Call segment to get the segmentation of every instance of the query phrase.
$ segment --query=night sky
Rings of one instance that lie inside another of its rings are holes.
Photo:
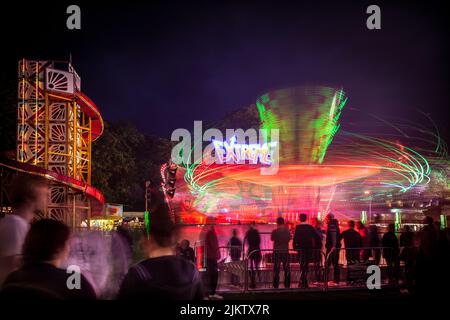
[[[379,1],[294,1],[290,2],[244,1],[205,2],[184,0],[177,2],[166,1],[145,3],[123,2],[101,2],[94,5],[80,1],[49,3],[40,1],[27,5],[21,2],[2,8],[0,27],[2,37],[1,86],[16,78],[17,61],[21,58],[66,60],[72,54],[73,63],[82,79],[82,88],[99,106],[107,121],[125,120],[134,122],[143,132],[168,137],[175,128],[192,128],[194,120],[215,121],[241,107],[254,103],[257,97],[269,90],[296,85],[316,84],[343,87],[349,96],[348,107],[379,115],[403,117],[416,121],[424,121],[416,109],[427,112],[438,124],[448,142],[449,97],[449,17],[441,1],[406,2],[390,1],[387,5]],[[66,30],[66,7],[70,4],[79,4],[82,12],[82,30]],[[369,31],[366,27],[366,7],[371,4],[381,5],[382,30]]]

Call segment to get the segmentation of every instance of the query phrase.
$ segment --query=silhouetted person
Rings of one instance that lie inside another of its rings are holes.
[[[10,198],[12,205],[12,214],[8,214],[0,219],[0,286],[9,273],[17,269],[21,263],[20,257],[23,243],[29,228],[30,223],[35,217],[35,213],[39,213],[45,212],[49,196],[49,191],[47,183],[44,178],[29,175],[19,174],[12,182],[10,190]]]
[[[326,256],[330,258],[328,258],[328,264],[333,266],[333,280],[335,284],[338,284],[340,280],[339,257],[339,251],[341,246],[340,241],[341,243],[341,238],[338,220],[334,218],[334,215],[330,213],[326,216],[327,226],[326,241],[325,245],[326,251]]]
[[[437,228],[435,227],[433,218],[429,216],[424,218],[424,226],[421,231],[420,236],[420,242],[416,266],[416,283],[419,293],[428,294],[432,292],[433,290],[438,288],[438,286],[442,281],[441,274],[438,270],[440,269],[439,262],[439,234]]]
[[[55,220],[43,219],[33,223],[25,239],[23,247],[23,266],[9,275],[4,282],[1,291],[1,296],[5,298],[24,299],[22,298],[35,299],[58,299],[62,300],[75,299],[95,299],[96,295],[94,290],[90,284],[82,274],[68,273],[66,270],[60,269],[61,264],[67,256],[70,249],[69,243],[70,231],[68,227],[61,222]],[[69,283],[73,287],[69,287]]]
[[[186,259],[179,257],[175,255],[176,235],[176,227],[170,217],[169,211],[165,203],[161,203],[150,210],[149,218],[151,222],[149,226],[148,234],[144,234],[141,243],[147,258],[130,268],[128,273],[122,283],[119,294],[119,299],[131,300],[144,298],[148,301],[163,299],[166,300],[200,300],[204,298],[202,284],[199,272],[194,264]]]
[[[190,244],[189,240],[185,239],[183,240],[182,240],[178,249],[177,255],[185,259],[194,263],[196,262],[195,255],[195,253],[193,249],[190,245]]]
[[[355,229],[355,223],[352,219],[347,222],[348,229],[342,232],[341,236],[345,246],[346,254],[346,259],[348,264],[353,264],[359,262],[360,254],[360,250],[355,248],[362,248],[362,239],[359,233]]]
[[[229,250],[229,254],[232,261],[233,262],[240,261],[242,253],[242,242],[240,238],[238,236],[238,230],[233,228],[232,232],[232,236],[229,241],[228,244]],[[233,273],[231,273],[231,283],[234,285],[239,285],[240,281],[240,280],[239,276],[238,276]]]
[[[262,257],[261,253],[260,244],[261,240],[259,231],[256,228],[256,223],[252,222],[249,227],[249,229],[246,234],[244,239],[244,243],[247,242],[248,246],[247,253],[248,259],[250,266],[250,279],[251,281],[250,288],[256,288],[256,274],[258,275],[258,279],[260,279],[260,271],[259,267]]]
[[[351,281],[351,266],[355,264],[359,263],[360,259],[361,252],[360,248],[362,247],[362,240],[361,236],[358,231],[355,230],[355,223],[352,219],[347,222],[348,229],[342,232],[341,236],[344,243],[345,248],[345,252],[347,263],[347,282]]]
[[[219,248],[219,241],[217,237],[216,228],[215,230],[216,218],[214,217],[207,217],[206,224],[203,228],[200,235],[200,239],[204,242],[204,253],[206,265],[206,271],[205,273],[207,281],[206,280],[208,297],[211,299],[222,299],[222,297],[216,293],[218,280],[219,280],[219,267],[217,263],[221,256]]]
[[[413,240],[414,242],[414,234],[408,225],[404,227],[404,232],[400,236],[400,247],[402,247],[400,255],[400,260],[404,261],[405,267],[405,271],[406,281],[408,285],[412,285],[414,277],[414,262],[416,257],[414,245]]]
[[[381,257],[381,250],[376,248],[381,247],[381,243],[379,235],[378,228],[376,225],[371,225],[369,226],[368,239],[368,244],[372,249],[370,250],[372,256],[374,260],[374,265],[379,265]]]
[[[441,244],[442,251],[441,252],[442,258],[441,258],[443,262],[441,266],[443,281],[442,279],[443,285],[445,288],[450,287],[450,276],[449,272],[447,272],[450,268],[450,228],[446,228],[442,230],[441,229],[440,241],[444,241]]]
[[[356,224],[356,229],[360,235],[361,237],[362,243],[362,247],[365,248],[369,247],[369,231],[362,221],[357,221]],[[371,255],[371,253],[370,249],[364,249],[360,251],[361,256],[361,260],[363,261],[367,261]]]
[[[307,215],[303,213],[300,216],[300,224],[296,226],[293,242],[293,248],[298,251],[300,266],[300,276],[299,287],[304,288],[308,288],[308,269],[309,263],[312,259],[313,251],[321,247],[321,240],[319,236],[315,230],[311,225],[306,223]]]
[[[382,242],[383,252],[383,256],[386,261],[389,281],[390,284],[397,284],[399,275],[399,246],[398,239],[395,232],[395,224],[389,224],[387,232],[383,235]]]
[[[284,276],[284,287],[289,289],[290,285],[290,264],[289,247],[289,243],[291,239],[291,234],[288,228],[286,227],[284,219],[281,217],[277,217],[277,228],[272,231],[271,236],[271,241],[273,241],[273,256],[274,266],[273,287],[278,289],[279,285],[279,281],[280,265],[283,264]]]
[[[314,249],[313,254],[314,272],[317,283],[318,282],[322,280],[321,266],[322,260],[322,249],[325,232],[322,228],[322,223],[319,219],[315,218],[313,220],[313,226],[315,230],[320,238],[320,243],[319,247],[315,250]]]
[[[440,273],[442,283],[448,283],[450,276],[448,271],[450,267],[450,245],[446,230],[443,227],[442,229],[439,221],[435,221],[435,227],[437,231],[438,235],[438,252],[439,268],[438,272]]]

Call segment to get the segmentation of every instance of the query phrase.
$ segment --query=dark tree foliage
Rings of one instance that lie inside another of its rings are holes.
[[[142,133],[132,124],[123,122],[114,124],[106,124],[104,134],[93,144],[92,184],[104,193],[107,202],[124,204],[127,211],[134,210],[142,210],[144,207],[144,181],[151,179],[155,185],[160,185],[160,166],[169,159],[171,147],[170,141],[154,136],[146,136]]]

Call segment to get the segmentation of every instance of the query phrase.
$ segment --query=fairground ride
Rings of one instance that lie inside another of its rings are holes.
[[[243,163],[204,163],[209,155],[203,155],[203,160],[182,164],[178,173],[176,192],[171,202],[186,223],[205,223],[208,217],[216,217],[220,222],[238,223],[247,221],[272,222],[280,215],[291,221],[297,221],[300,213],[307,213],[309,217],[320,218],[330,212],[336,213],[339,218],[346,219],[360,215],[370,220],[372,210],[390,214],[398,200],[410,199],[414,206],[421,206],[421,201],[436,198],[433,188],[440,192],[449,187],[444,182],[441,187],[437,185],[439,178],[447,179],[449,165],[447,148],[437,132],[403,119],[395,122],[372,118],[366,123],[361,123],[357,126],[342,121],[342,113],[353,115],[358,111],[345,109],[347,97],[343,90],[329,87],[312,87],[308,86],[271,91],[258,98],[254,107],[259,115],[259,129],[279,129],[279,167],[275,175],[261,175],[261,164]],[[195,142],[201,144],[206,141]]]
[[[81,79],[69,61],[37,61],[22,59],[18,65],[17,145],[15,155],[8,155],[0,157],[1,179],[1,211],[5,212],[10,210],[9,203],[8,184],[14,174],[19,173],[41,176],[48,179],[50,187],[50,197],[47,211],[42,213],[42,217],[60,220],[73,227],[79,226],[83,220],[89,220],[91,216],[101,214],[103,210],[104,200],[102,193],[91,185],[92,150],[92,142],[101,136],[104,126],[99,109],[91,99],[81,91]]]

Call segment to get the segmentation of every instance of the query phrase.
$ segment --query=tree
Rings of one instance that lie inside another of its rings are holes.
[[[92,181],[94,186],[103,192],[107,202],[119,203],[124,204],[126,210],[143,210],[144,204],[144,182],[149,179],[159,185],[160,181],[160,166],[169,159],[170,155],[171,145],[170,141],[154,136],[146,136],[142,133],[132,124],[121,122],[122,123],[111,124],[107,123],[103,134],[98,141],[94,142],[93,148]]]

